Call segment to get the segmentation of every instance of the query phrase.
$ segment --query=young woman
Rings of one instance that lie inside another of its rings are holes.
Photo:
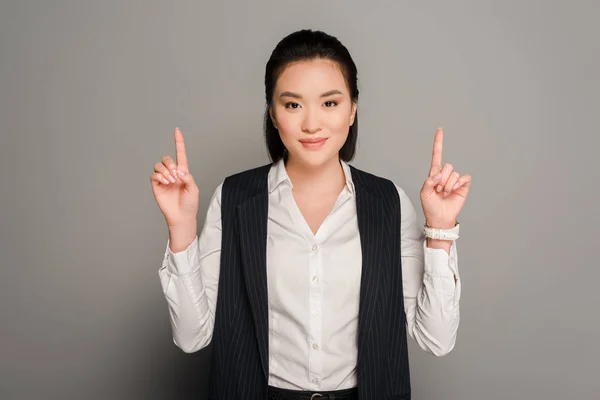
[[[174,343],[185,352],[195,352],[213,342],[210,397],[216,399],[411,399],[407,346],[407,332],[423,350],[440,357],[454,348],[459,321],[460,282],[457,263],[458,214],[466,201],[471,179],[469,175],[459,175],[449,163],[442,164],[443,130],[436,130],[430,169],[419,194],[427,226],[418,227],[416,212],[404,190],[388,180],[365,172],[347,164],[354,158],[357,136],[357,69],[347,49],[335,38],[320,31],[302,30],[285,37],[275,48],[267,64],[265,76],[266,111],[264,124],[267,145],[272,163],[227,177],[212,195],[202,231],[197,237],[198,188],[190,172],[182,132],[175,128],[176,160],[166,155],[155,166],[151,178],[153,193],[169,227],[169,238],[159,275],[170,314]]]

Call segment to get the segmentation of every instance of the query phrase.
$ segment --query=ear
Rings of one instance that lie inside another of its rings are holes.
[[[351,127],[354,123],[356,114],[357,104],[356,102],[353,102],[352,105],[350,121],[350,125]]]
[[[276,129],[278,129],[275,117],[274,116],[273,110],[272,106],[270,107],[269,108],[269,114],[273,124]]]

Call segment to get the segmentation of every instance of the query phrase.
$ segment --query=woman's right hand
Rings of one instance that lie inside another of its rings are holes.
[[[181,227],[191,227],[196,225],[196,217],[198,212],[199,198],[199,189],[189,171],[183,135],[180,129],[175,128],[176,162],[168,155],[163,156],[162,160],[154,165],[154,172],[151,176],[151,180],[152,190],[157,203],[166,220],[169,229],[175,229]]]

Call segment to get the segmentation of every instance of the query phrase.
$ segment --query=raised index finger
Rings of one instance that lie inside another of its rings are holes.
[[[442,128],[438,128],[435,135],[432,155],[432,159],[430,171],[430,176],[440,172],[442,164],[443,135],[443,131]]]
[[[176,156],[176,161],[179,168],[186,172],[189,172],[185,145],[183,135],[180,129],[176,127],[175,132]]]

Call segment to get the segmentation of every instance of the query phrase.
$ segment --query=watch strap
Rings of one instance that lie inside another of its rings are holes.
[[[442,240],[455,240],[459,238],[459,231],[460,225],[457,220],[455,227],[449,229],[433,228],[426,225],[424,226],[423,231],[424,235],[429,238],[433,239]]]

